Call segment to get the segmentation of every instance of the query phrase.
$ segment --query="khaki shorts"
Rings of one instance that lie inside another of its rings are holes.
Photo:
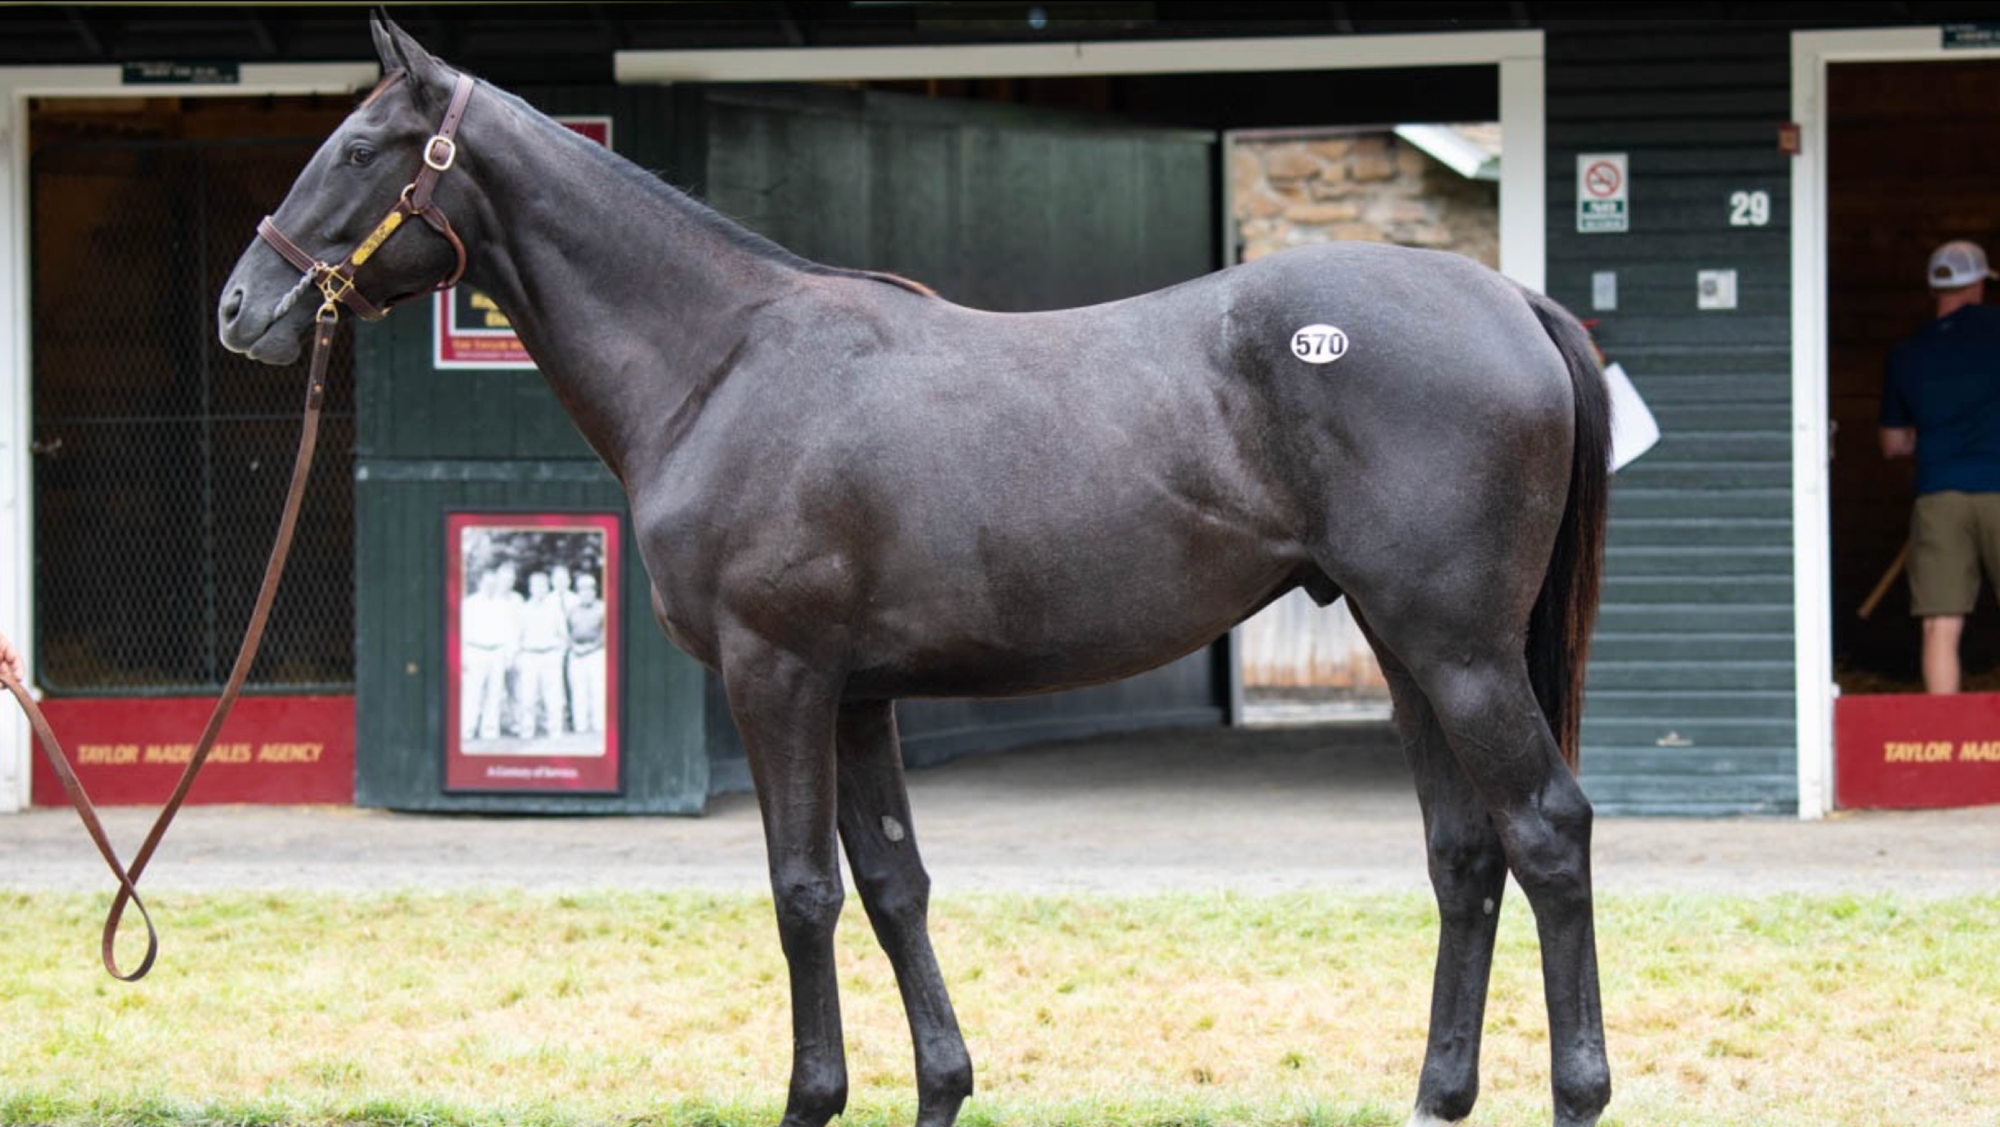
[[[1913,617],[1962,616],[1972,612],[1977,600],[1982,560],[1988,577],[2000,577],[2000,493],[1972,493],[1948,491],[1920,495],[1916,501],[1912,524],[1909,570]]]

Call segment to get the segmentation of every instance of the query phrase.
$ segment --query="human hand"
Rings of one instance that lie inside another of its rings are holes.
[[[0,633],[0,673],[16,682],[23,682],[26,676],[25,666],[21,655],[4,633]]]

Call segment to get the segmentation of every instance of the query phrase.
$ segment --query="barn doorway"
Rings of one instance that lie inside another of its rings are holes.
[[[106,97],[33,99],[29,106],[34,490],[39,564],[35,572],[37,680],[52,695],[105,697],[213,693],[225,682],[256,588],[296,442],[301,391],[294,379],[224,351],[214,338],[214,298],[255,224],[352,105],[346,95],[257,98]],[[252,687],[317,693],[351,690],[353,380],[345,348],[335,358],[306,520]]]
[[[29,96],[16,105],[26,132],[25,379],[33,402],[25,420],[33,496],[32,671],[52,722],[77,747],[92,795],[101,804],[152,803],[174,783],[209,706],[233,667],[288,483],[304,403],[303,371],[276,371],[225,352],[214,337],[215,296],[260,219],[354,102],[337,78],[321,94],[160,93],[119,90]],[[353,793],[353,388],[351,356],[344,344],[332,355],[317,458],[298,535],[264,644],[213,770],[190,795],[194,802],[351,802]],[[27,796],[42,805],[64,802],[59,781],[37,760]],[[279,746],[313,747],[309,760],[267,754]]]
[[[2000,253],[2000,151],[1964,141],[2000,128],[2000,108],[1991,95],[2000,82],[2000,59],[1938,62],[1842,63],[1829,68],[1827,89],[1828,181],[1827,291],[1829,400],[1834,427],[1831,466],[1832,570],[1836,680],[1843,695],[1922,692],[1917,624],[1910,618],[1907,581],[1897,561],[1908,530],[1914,475],[1910,459],[1885,459],[1878,449],[1877,418],[1886,356],[1934,315],[1923,272],[1930,250],[1949,239],[1970,239]],[[1989,592],[1967,623],[1964,652],[1965,689],[2000,692],[2000,610]]]
[[[1933,247],[1963,238],[2000,252],[2000,210],[1995,209],[2000,154],[1965,140],[2000,129],[2000,111],[1990,94],[2000,82],[2000,58],[1837,62],[1827,67],[1825,82],[1826,319],[1832,671],[1839,696],[1834,710],[1835,798],[1840,806],[1931,806],[2000,801],[2000,780],[1987,752],[2000,714],[2000,596],[1988,582],[1964,627],[1961,696],[1924,696],[1920,622],[1911,616],[1905,555],[1914,493],[1914,461],[1882,455],[1877,422],[1886,361],[1893,347],[1935,319],[1935,306],[1924,272]],[[2000,284],[1986,298],[2000,300]]]

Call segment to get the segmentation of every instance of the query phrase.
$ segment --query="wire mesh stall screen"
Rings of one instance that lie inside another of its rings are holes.
[[[230,354],[216,341],[214,308],[221,285],[261,215],[275,207],[316,142],[164,139],[95,135],[159,131],[137,112],[127,124],[113,117],[39,126],[33,161],[33,411],[38,679],[51,693],[105,695],[209,691],[227,680],[271,544],[292,466],[303,406],[303,369],[273,369]],[[284,691],[339,691],[353,685],[352,359],[344,339],[334,359],[318,457],[293,552],[251,686]]]

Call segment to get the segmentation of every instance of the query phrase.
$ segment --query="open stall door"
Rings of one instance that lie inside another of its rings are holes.
[[[276,371],[225,352],[214,339],[214,297],[257,222],[352,103],[345,94],[278,97],[105,96],[36,98],[29,110],[35,584],[35,677],[52,721],[74,749],[80,775],[100,803],[157,803],[170,791],[234,662],[279,512],[298,435],[302,375]],[[306,498],[307,515],[249,691],[192,802],[348,802],[353,794],[352,524],[348,468],[353,444],[351,360],[343,348],[334,361],[318,466]],[[67,804],[58,779],[37,759],[32,792],[36,804]]]
[[[1878,408],[1887,357],[1892,348],[1935,316],[1924,273],[1929,251],[1950,239],[1969,239],[2000,251],[2000,151],[1965,140],[2000,132],[2000,107],[1990,95],[2000,81],[2000,59],[1944,59],[1928,61],[1840,62],[1829,67],[1826,81],[1828,401],[1831,424],[1830,497],[1833,672],[1840,691],[1834,710],[1835,799],[1843,807],[1913,807],[2000,802],[2000,600],[1989,582],[1966,623],[1962,654],[1964,694],[1925,697],[1920,667],[1920,620],[1913,618],[1901,551],[1908,534],[1915,477],[1910,459],[1885,459],[1878,448]]]

